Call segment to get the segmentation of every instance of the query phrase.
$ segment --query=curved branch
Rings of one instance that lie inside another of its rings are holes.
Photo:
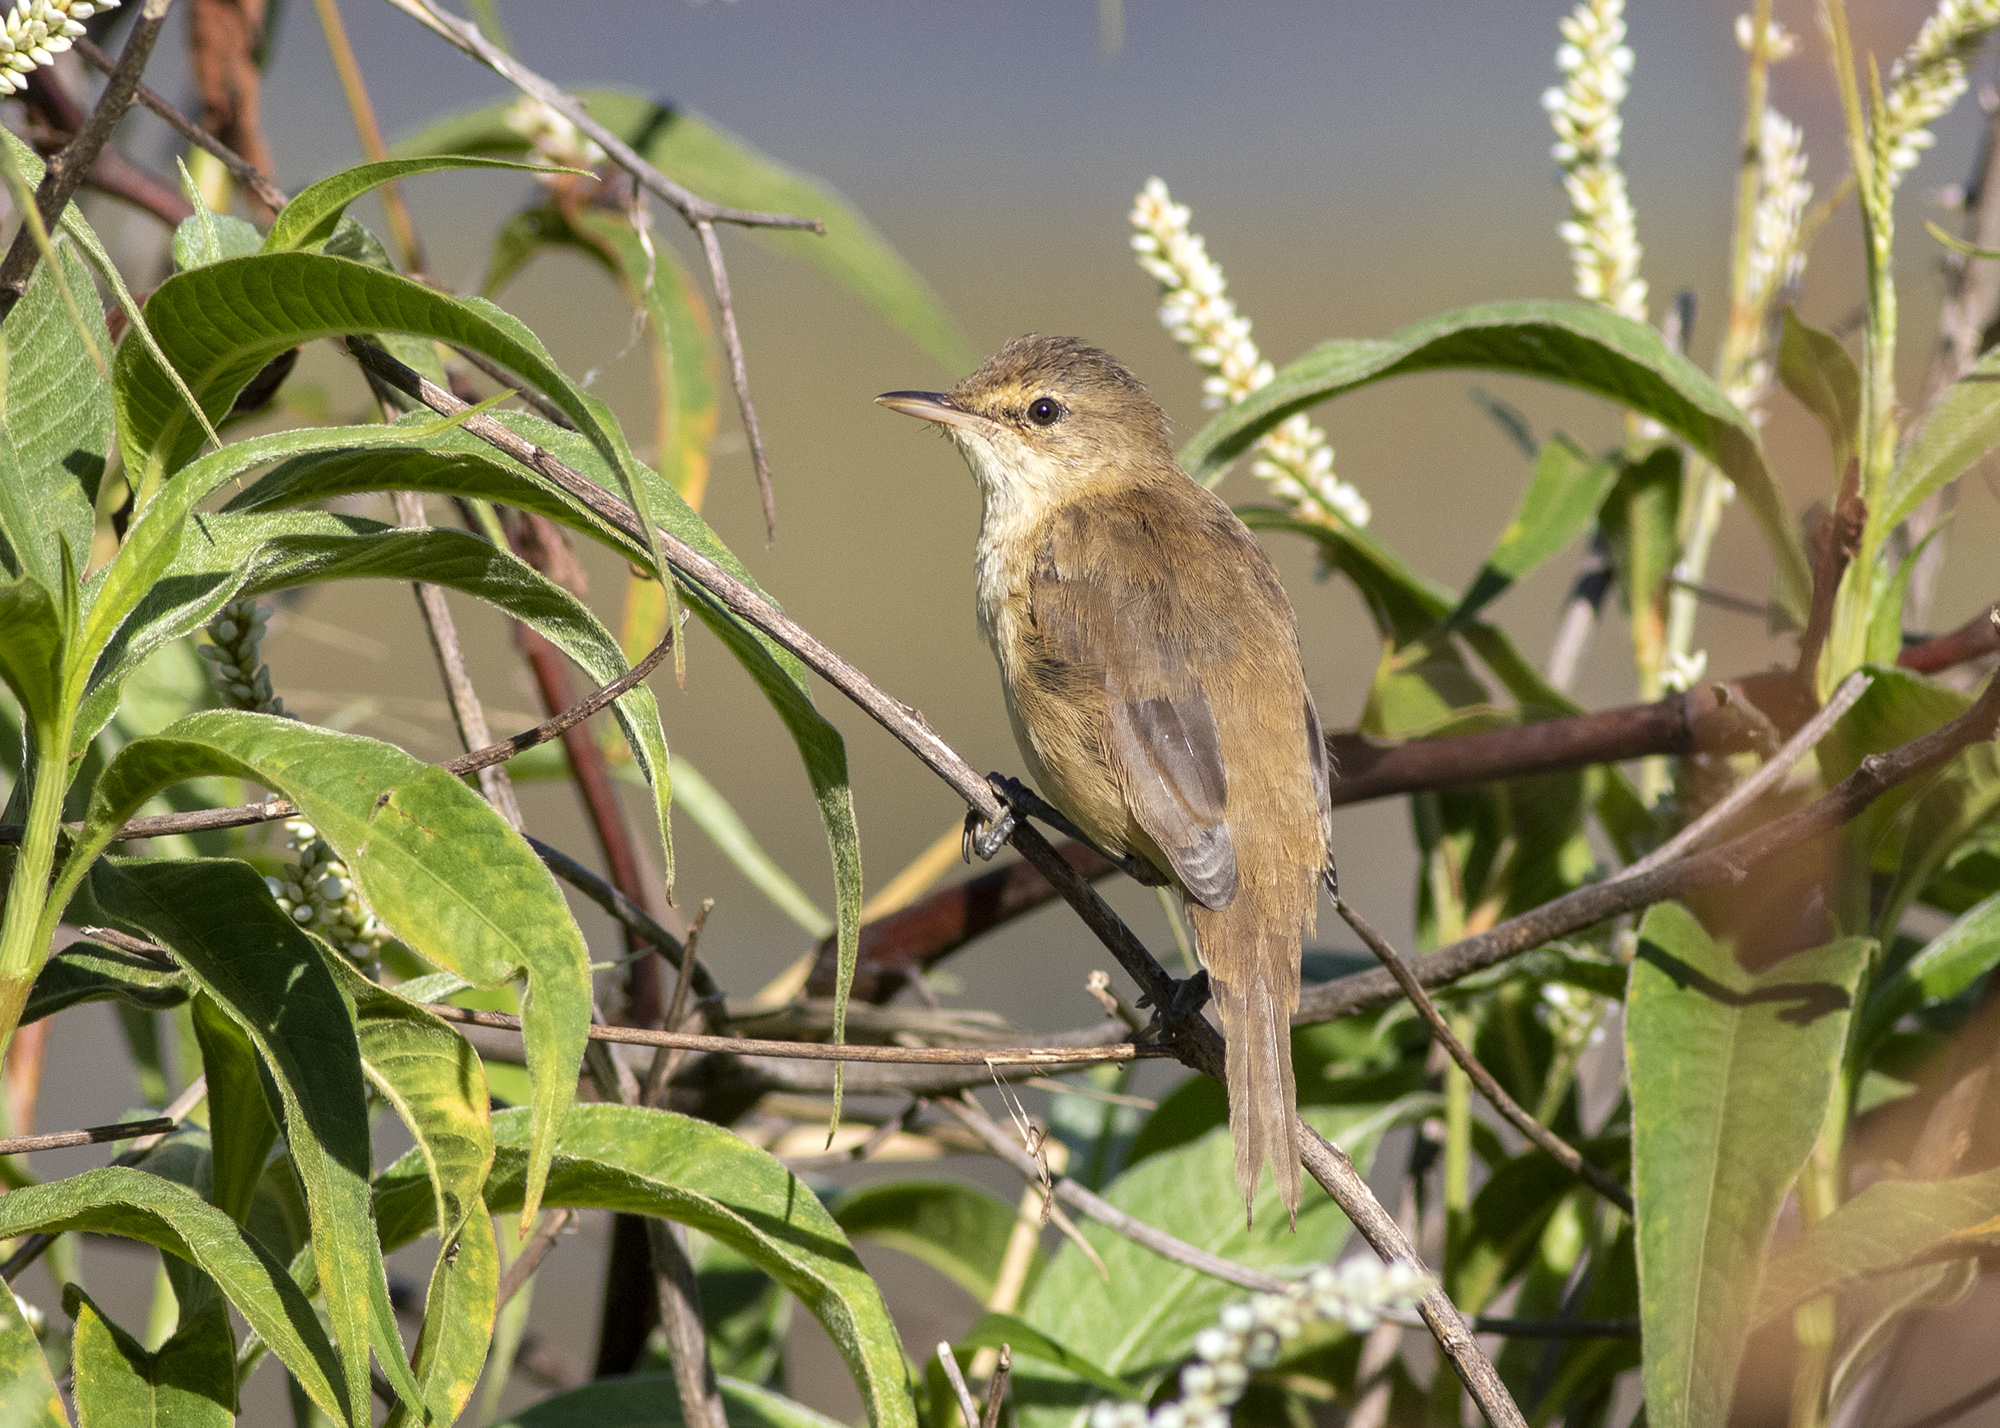
[[[1416,959],[1410,967],[1423,987],[1438,987],[1609,918],[1719,883],[1740,881],[1757,862],[1832,832],[1861,813],[1888,788],[1937,768],[1970,745],[1992,739],[2000,722],[2000,677],[1995,677],[1972,707],[1939,729],[1885,753],[1866,757],[1854,772],[1817,801],[1771,821],[1712,850],[1654,869],[1629,871],[1554,899],[1541,907]],[[1388,1004],[1402,994],[1394,978],[1386,969],[1351,975],[1304,989],[1294,1025],[1320,1021]]]

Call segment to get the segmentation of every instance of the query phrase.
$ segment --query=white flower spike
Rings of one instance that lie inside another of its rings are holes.
[[[1558,139],[1551,152],[1562,169],[1572,217],[1557,229],[1571,251],[1577,295],[1610,310],[1642,322],[1646,320],[1647,284],[1638,274],[1642,251],[1636,237],[1636,220],[1617,158],[1623,129],[1618,107],[1626,96],[1634,55],[1624,42],[1623,0],[1584,0],[1559,24],[1564,40],[1555,57],[1565,81],[1542,95]]]
[[[86,34],[82,21],[101,11],[117,8],[121,0],[18,0],[0,23],[0,97],[26,89],[26,75],[53,62],[54,56],[71,48],[74,39]]]
[[[1205,252],[1205,239],[1189,230],[1190,208],[1173,202],[1164,181],[1154,176],[1136,198],[1130,218],[1137,231],[1131,240],[1139,265],[1162,285],[1161,321],[1206,372],[1204,404],[1214,409],[1234,405],[1273,380],[1275,373],[1251,337],[1251,323],[1225,294],[1226,283],[1219,265]],[[1276,495],[1304,519],[1360,527],[1369,523],[1370,507],[1356,488],[1333,475],[1333,453],[1324,433],[1300,413],[1289,417],[1254,443],[1252,473],[1266,482]]]

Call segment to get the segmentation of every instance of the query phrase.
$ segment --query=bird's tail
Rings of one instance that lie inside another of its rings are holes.
[[[1226,1083],[1237,1180],[1246,1203],[1246,1217],[1268,1158],[1277,1188],[1295,1228],[1301,1189],[1296,1103],[1289,1020],[1291,1009],[1270,977],[1253,975],[1227,982],[1217,981],[1211,968],[1211,986],[1227,1042]],[[1296,989],[1296,971],[1290,983]]]

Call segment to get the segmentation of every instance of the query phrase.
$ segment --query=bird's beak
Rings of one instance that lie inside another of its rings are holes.
[[[875,399],[876,403],[896,412],[948,426],[956,426],[974,430],[984,429],[990,425],[987,419],[954,406],[946,394],[920,391],[896,391],[882,394]]]

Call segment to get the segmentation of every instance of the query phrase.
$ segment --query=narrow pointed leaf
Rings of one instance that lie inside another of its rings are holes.
[[[415,1374],[436,1423],[454,1423],[465,1408],[486,1367],[494,1330],[500,1265],[491,1217],[482,1201],[475,1197],[471,1202],[471,1213],[449,1247],[441,1247],[428,1285],[423,1320],[415,1356]],[[402,1428],[419,1420],[399,1403],[388,1418],[384,1428]]]
[[[274,220],[263,241],[262,250],[268,253],[312,249],[330,238],[349,204],[374,188],[397,180],[445,170],[496,169],[543,173],[567,171],[488,157],[441,155],[418,158],[392,159],[355,166],[313,184],[297,193]]]
[[[1904,1015],[1926,1004],[1949,1000],[2000,963],[2000,893],[1992,894],[1964,913],[1899,968],[1882,979],[1869,1001],[1860,1040],[1863,1047],[1873,1047]]]
[[[1626,1051],[1632,1103],[1634,1172],[1647,1415],[1654,1428],[1692,1428],[1726,1421],[1752,1313],[1751,1292],[1776,1213],[1825,1124],[1855,991],[1871,944],[1853,938],[1793,956],[1753,978],[1678,904],[1660,904],[1647,913],[1627,1001]]]
[[[1861,408],[1861,373],[1838,338],[1803,323],[1789,304],[1784,308],[1778,358],[1779,376],[1789,392],[1819,420],[1831,444],[1836,483],[1857,448]]]
[[[1543,446],[1532,476],[1512,521],[1450,616],[1453,628],[1463,623],[1588,527],[1621,467],[1615,458],[1592,459],[1566,437],[1556,436]]]
[[[235,1422],[237,1401],[233,1339],[225,1310],[219,1300],[181,1327],[158,1351],[149,1352],[127,1332],[104,1317],[90,1297],[74,1284],[65,1287],[65,1308],[76,1322],[72,1349],[79,1428],[134,1428],[138,1425],[160,1425],[164,1428],[225,1428]]]
[[[312,1402],[339,1422],[350,1424],[341,1367],[312,1307],[283,1265],[223,1214],[182,1185],[138,1170],[115,1166],[81,1173],[56,1183],[23,1187],[0,1197],[0,1239],[35,1233],[86,1232],[140,1240],[199,1267],[216,1281],[224,1295],[297,1379]]]
[[[2000,442],[2000,349],[1990,350],[1925,415],[1889,476],[1882,512],[1869,512],[1870,527],[1888,532],[1903,521],[1931,494],[1967,471]]]
[[[590,979],[587,949],[559,889],[526,842],[475,793],[443,770],[423,764],[391,745],[260,715],[217,711],[189,716],[154,738],[135,740],[116,757],[99,780],[76,857],[91,857],[114,829],[157,789],[189,777],[218,773],[248,778],[288,796],[340,855],[370,908],[417,954],[482,986],[495,986],[518,974],[528,981],[523,1007],[527,1060],[533,1088],[534,1147],[526,1183],[526,1217],[531,1219],[557,1131],[572,1099],[589,1024]]]
[[[52,729],[61,703],[63,668],[67,648],[61,611],[47,588],[31,575],[24,574],[0,585],[0,674],[19,703],[31,729]]]
[[[1651,327],[1579,302],[1508,302],[1462,309],[1417,323],[1385,339],[1326,342],[1279,371],[1275,380],[1213,420],[1181,453],[1182,463],[1198,480],[1217,472],[1283,419],[1327,399],[1389,377],[1435,370],[1487,370],[1534,377],[1589,391],[1657,421],[1716,464],[1736,485],[1777,560],[1781,601],[1802,621],[1810,599],[1810,570],[1786,506],[1772,479],[1752,423],[1705,374],[1670,349]]]
[[[191,995],[188,979],[178,968],[163,968],[133,955],[85,939],[72,943],[48,959],[38,977],[21,1018],[22,1026],[87,1001],[109,1000],[134,1009],[161,1010],[181,1005]]]
[[[70,1428],[69,1419],[41,1348],[21,1302],[8,1287],[0,1286],[0,1422],[24,1428]]]
[[[577,1106],[565,1124],[548,1179],[545,1202],[549,1206],[599,1207],[677,1220],[722,1241],[784,1285],[820,1320],[848,1366],[874,1424],[889,1428],[914,1422],[900,1343],[880,1295],[839,1228],[811,1191],[773,1158],[719,1127],[674,1114],[600,1104]],[[424,1170],[411,1155],[380,1175],[376,1195],[385,1246],[392,1248],[429,1227],[431,1193]],[[521,1203],[528,1116],[508,1110],[493,1117],[499,1153],[485,1192],[489,1209],[507,1211]]]
[[[0,490],[0,563],[32,573],[51,587],[61,573],[60,547],[66,544],[79,567],[89,559],[94,519],[93,505],[109,448],[111,429],[111,388],[58,292],[54,268],[42,262],[0,334],[0,370],[4,375],[4,421],[0,421],[0,461],[7,473]],[[58,234],[54,248],[71,292],[77,296],[99,360],[107,360],[112,349],[90,274],[71,241]]]
[[[254,1046],[281,1099],[288,1146],[306,1192],[318,1280],[345,1366],[354,1418],[368,1414],[368,1360],[371,1343],[385,1373],[407,1400],[419,1396],[396,1326],[369,1197],[371,1164],[366,1103],[356,1032],[340,992],[311,938],[274,903],[261,877],[241,861],[106,860],[93,871],[93,894],[106,913],[164,945]],[[238,1218],[246,1214],[256,1178],[247,1166],[227,1186],[235,1203],[222,1206]],[[245,1086],[233,1106],[240,1110],[252,1092]],[[209,1041],[225,1046],[218,1029]]]
[[[256,1052],[247,1033],[205,993],[194,997],[192,1019],[206,1082],[212,1179],[208,1199],[238,1223],[245,1225],[280,1126],[265,1096]]]
[[[225,413],[245,383],[278,353],[316,338],[394,331],[474,349],[531,382],[560,408],[607,465],[628,502],[645,517],[649,506],[630,451],[610,410],[562,375],[538,339],[514,318],[480,299],[457,300],[410,280],[343,258],[291,251],[227,260],[170,278],[147,300],[146,313],[172,375],[142,346],[122,344],[114,371],[120,445],[142,503],[195,454],[200,440],[174,387],[175,377],[185,382],[211,420]],[[657,551],[648,548],[648,565],[658,567]]]

